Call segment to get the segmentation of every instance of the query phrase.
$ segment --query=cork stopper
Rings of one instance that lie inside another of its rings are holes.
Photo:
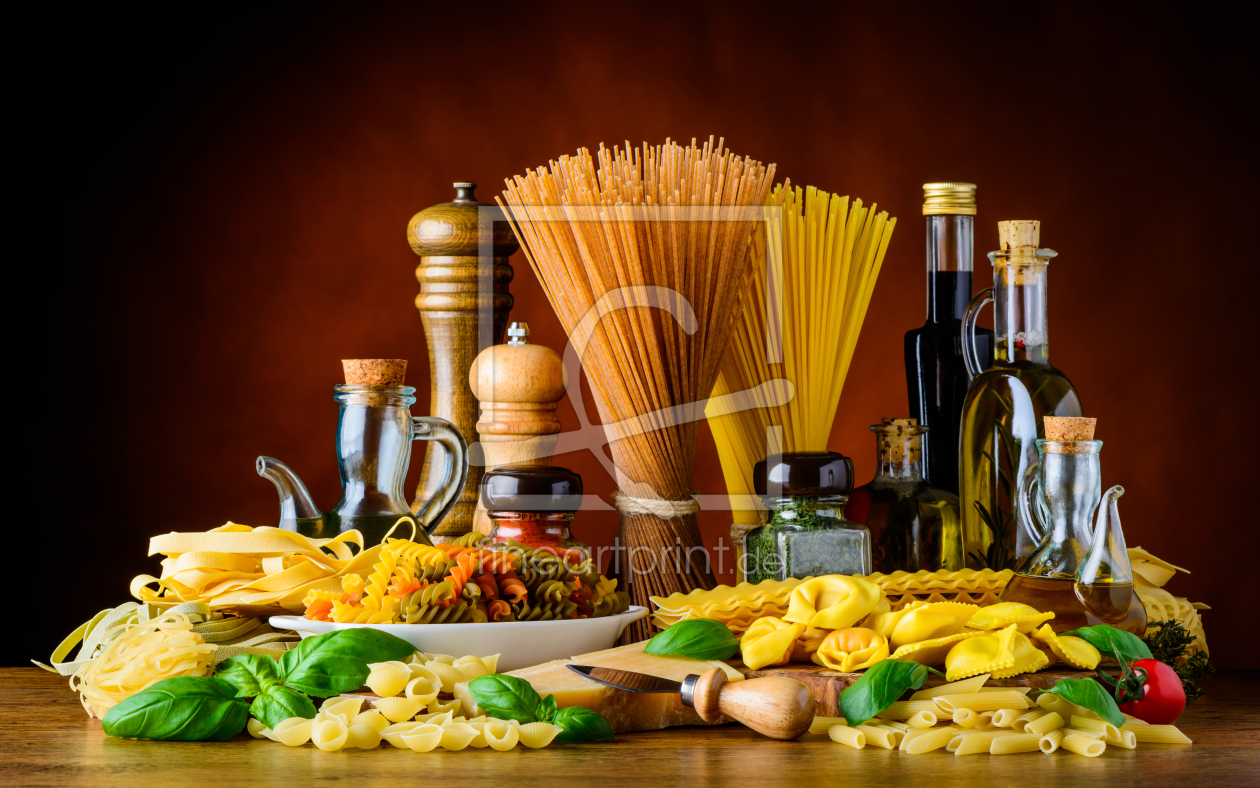
[[[1063,417],[1045,416],[1044,421],[1046,440],[1059,442],[1074,441],[1093,441],[1097,418],[1073,417]]]
[[[343,359],[342,364],[346,385],[399,386],[404,384],[407,363],[406,359]]]
[[[877,456],[883,460],[896,465],[901,465],[907,462],[916,463],[921,460],[922,436],[927,431],[927,427],[921,427],[915,418],[883,418],[880,424],[869,427],[877,436]]]
[[[1039,242],[1039,220],[1010,220],[999,222],[1000,252],[1007,254],[1036,254]]]

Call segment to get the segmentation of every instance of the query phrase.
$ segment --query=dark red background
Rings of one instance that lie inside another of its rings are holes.
[[[1252,448],[1255,216],[1254,79],[1244,63],[1246,21],[1143,5],[1130,12],[1060,4],[1010,9],[1006,5],[846,4],[825,11],[771,4],[617,6],[577,3],[529,7],[387,5],[370,10],[273,4],[265,11],[68,12],[24,27],[15,53],[22,146],[11,153],[20,186],[12,230],[22,257],[13,266],[34,278],[8,292],[25,317],[14,325],[11,403],[22,470],[12,531],[47,538],[20,557],[9,591],[30,615],[30,634],[6,639],[5,664],[46,656],[60,637],[100,608],[125,602],[130,577],[159,568],[145,553],[150,535],[235,522],[274,524],[275,491],[252,471],[256,454],[273,454],[298,469],[323,507],[337,499],[332,391],[342,357],[408,357],[420,413],[427,412],[427,360],[405,227],[414,211],[451,198],[451,181],[473,179],[488,202],[505,178],[582,146],[723,135],[735,152],[778,164],[779,176],[874,201],[899,219],[841,403],[831,447],[854,457],[862,482],[873,473],[872,422],[907,413],[901,335],[924,320],[922,182],[951,178],[978,183],[977,253],[994,248],[998,219],[1040,218],[1044,244],[1058,250],[1050,295],[1054,362],[1071,376],[1105,443],[1104,482],[1125,484],[1121,510],[1128,540],[1194,571],[1176,578],[1170,590],[1213,606],[1203,617],[1219,667],[1255,666],[1256,456]],[[529,321],[536,341],[560,349],[566,339],[523,256],[516,255],[513,319]],[[699,492],[724,490],[713,443],[703,432],[694,483]],[[574,530],[592,545],[610,542],[616,525],[612,513],[588,513]],[[587,488],[606,496],[613,484],[587,458],[565,457],[587,471]],[[712,544],[730,523],[721,511],[702,513],[703,533]]]

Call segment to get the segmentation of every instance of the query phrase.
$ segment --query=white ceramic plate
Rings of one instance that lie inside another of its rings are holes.
[[[601,618],[549,621],[445,624],[349,624],[315,621],[299,616],[272,616],[269,624],[278,629],[295,630],[304,638],[348,628],[367,627],[387,632],[414,644],[418,650],[455,656],[500,654],[497,671],[505,672],[612,647],[627,625],[647,615],[647,608],[632,605],[625,613]]]

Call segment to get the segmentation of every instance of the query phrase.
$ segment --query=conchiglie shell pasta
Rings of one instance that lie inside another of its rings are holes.
[[[370,709],[360,713],[351,720],[351,726],[366,724],[373,728],[375,731],[380,732],[391,724],[377,709]]]
[[[301,746],[311,740],[315,721],[298,717],[292,717],[278,723],[270,738],[288,746]]]
[[[443,736],[443,730],[439,725],[421,724],[402,735],[402,740],[407,748],[417,752],[428,752],[433,750],[441,743]]]
[[[509,721],[497,720],[486,721],[483,730],[483,734],[489,747],[500,752],[511,750],[516,746],[519,740],[519,726],[513,725]]]
[[[452,714],[462,711],[462,702],[457,698],[452,700],[443,702],[439,701],[431,701],[428,705],[427,709],[429,713],[437,714],[446,713]]]
[[[562,731],[561,727],[542,722],[532,722],[519,727],[519,742],[532,750],[545,747]]]
[[[419,675],[409,681],[405,689],[405,697],[422,704],[426,705],[436,700],[441,690],[441,680],[425,669],[429,675]]]
[[[463,665],[469,665],[473,664],[478,665],[484,668],[487,667],[481,658],[471,655],[466,655],[454,660],[452,664],[455,667],[459,667]]]
[[[1019,632],[1028,634],[1044,622],[1054,618],[1054,612],[1042,613],[1028,605],[1016,602],[1002,602],[980,608],[966,625],[973,629],[988,630],[998,630],[1013,624],[1017,626]]]
[[[400,722],[411,719],[423,708],[419,702],[411,699],[394,697],[380,699],[375,702],[375,706],[390,722]]]
[[[260,739],[269,738],[270,729],[263,723],[255,718],[251,717],[247,723],[247,730],[252,737]]]
[[[378,746],[382,739],[381,734],[370,725],[370,724],[349,725],[347,739],[345,746],[360,749],[372,749]]]
[[[404,736],[425,723],[412,721],[390,724],[380,731],[383,738],[393,746],[402,749],[407,749],[407,745],[403,739]]]
[[[453,666],[463,675],[465,681],[469,681],[484,675],[488,675],[490,671],[479,661],[478,662],[461,664]]]
[[[327,719],[313,722],[310,739],[322,751],[336,751],[343,747],[348,737],[348,727],[340,717],[333,716]]]
[[[334,697],[325,700],[321,705],[319,710],[336,716],[342,717],[347,722],[359,713],[363,702],[363,698],[347,698]]]
[[[412,667],[401,662],[387,662],[370,664],[370,672],[365,683],[372,692],[381,697],[392,697],[401,693],[412,676]]]
[[[439,678],[442,684],[441,692],[452,693],[455,684],[460,683],[466,680],[464,674],[456,667],[438,662],[430,662],[426,664],[426,668]]]
[[[478,733],[476,729],[466,723],[450,723],[442,727],[442,735],[440,741],[442,748],[449,751],[457,751],[467,748]]]

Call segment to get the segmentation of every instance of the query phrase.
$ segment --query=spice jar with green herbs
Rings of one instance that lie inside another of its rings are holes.
[[[843,511],[852,488],[853,467],[850,459],[835,452],[800,452],[773,456],[755,465],[753,476],[755,489],[767,511],[766,523],[745,535],[742,569],[748,581],[754,583],[769,579],[779,580],[831,574],[869,574],[871,570],[871,541],[867,527],[846,520]]]

